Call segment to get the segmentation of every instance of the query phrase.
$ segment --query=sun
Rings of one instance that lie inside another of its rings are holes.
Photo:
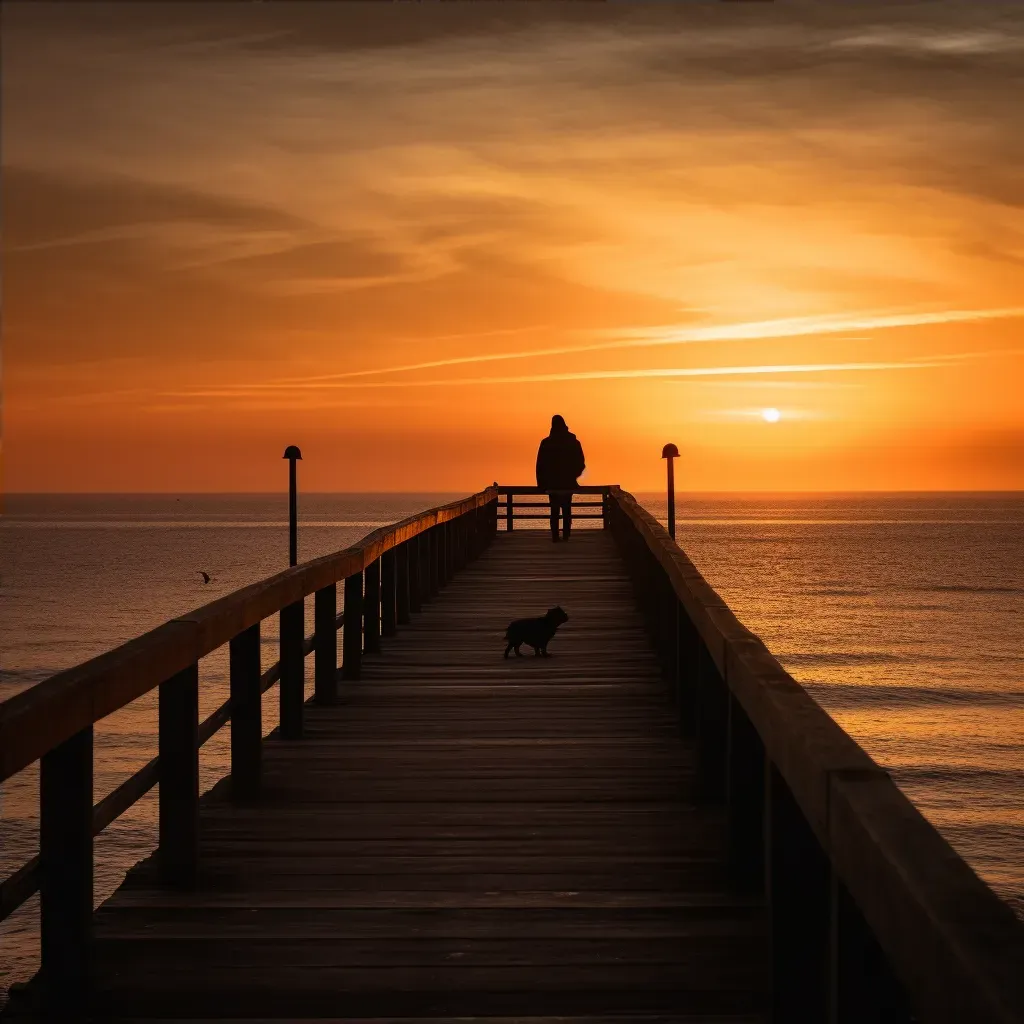
[[[779,409],[772,407],[762,409],[761,416],[764,421],[770,423],[777,423],[782,418]]]

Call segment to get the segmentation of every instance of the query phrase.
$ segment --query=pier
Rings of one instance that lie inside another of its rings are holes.
[[[0,704],[0,782],[40,760],[40,855],[0,884],[0,919],[39,890],[43,965],[33,981],[14,990],[1,1020],[192,1021],[495,1021],[649,1024],[866,1024],[870,1022],[1017,1024],[1024,1020],[1024,926],[912,805],[883,770],[833,721],[728,608],[658,521],[619,486],[578,488],[579,515],[594,520],[561,544],[519,522],[547,515],[537,488],[496,486],[377,531],[343,551],[296,566],[181,617]],[[93,723],[159,687],[159,756],[93,806]],[[159,846],[93,911],[93,837],[159,784]],[[559,604],[570,614],[545,657],[501,658],[507,622]],[[230,647],[230,698],[202,722],[198,715],[199,661],[225,644]],[[199,797],[198,748],[222,727],[230,730],[231,774]],[[280,619],[280,661],[260,662],[260,623]],[[261,695],[278,686],[278,720],[262,721]],[[304,633],[304,602],[313,601],[315,631]]]

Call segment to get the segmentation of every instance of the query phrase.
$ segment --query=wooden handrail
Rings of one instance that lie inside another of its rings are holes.
[[[532,485],[506,485],[494,484],[493,488],[501,495],[517,495],[548,494],[548,490]],[[608,494],[619,485],[577,485],[571,489],[571,494]]]
[[[95,837],[150,791],[159,781],[160,759],[157,755],[103,798],[93,809],[92,833]],[[0,880],[0,922],[7,917],[39,890],[39,858],[37,854],[5,880]],[[207,716],[198,726],[198,741],[200,748],[221,728],[231,720],[231,703],[230,698]],[[279,660],[260,676],[260,695],[264,694],[280,679],[281,665]],[[303,646],[304,658],[314,651],[315,634],[307,637]],[[340,629],[343,623],[343,615],[337,615],[334,628]]]
[[[72,736],[143,695],[253,625],[322,588],[363,570],[383,553],[437,525],[455,519],[496,499],[497,491],[492,487],[463,500],[426,511],[370,533],[355,546],[302,564],[244,588],[176,618],[85,663],[59,673],[0,704],[0,783],[7,779]]]
[[[832,933],[832,961],[852,912],[842,910],[847,894],[870,933],[857,942],[877,942],[915,1011],[927,1022],[1008,1024],[1024,1020],[1024,925],[912,804],[887,774],[808,694],[730,610],[664,528],[631,494],[614,487],[610,492],[613,529],[633,566],[638,586],[652,592],[650,621],[678,696],[682,724],[698,734],[698,757],[705,773],[719,777],[710,788],[730,804],[730,817],[751,817],[753,821],[730,821],[730,831],[745,838],[737,856],[755,861],[753,888],[763,886],[770,903],[782,903],[786,890],[774,875],[772,844],[787,842],[776,833],[788,827],[778,802],[791,796],[825,862],[825,892],[816,892],[814,863],[797,880],[804,907],[777,906],[775,919],[776,991],[785,984],[778,967],[787,940],[785,915],[797,918],[816,900]],[[808,975],[815,966],[806,962],[796,968]],[[791,1019],[776,1004],[776,1019]],[[749,791],[759,784],[769,799]],[[829,945],[827,932],[812,939]],[[748,847],[761,844],[756,857]]]

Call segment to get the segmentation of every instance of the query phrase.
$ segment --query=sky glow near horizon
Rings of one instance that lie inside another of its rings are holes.
[[[353,5],[18,5],[5,12],[3,54],[5,485],[8,490],[273,490],[281,485],[280,448],[298,442],[309,490],[472,490],[489,481],[530,482],[537,441],[558,411],[585,442],[589,480],[614,479],[642,491],[660,483],[662,443],[678,443],[682,485],[697,490],[1007,489],[1024,487],[1024,113],[1024,12],[1015,4],[936,3],[892,5]]]

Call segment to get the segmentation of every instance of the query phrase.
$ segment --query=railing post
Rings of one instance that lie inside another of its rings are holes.
[[[491,540],[491,511],[489,504],[478,507],[476,519],[476,545],[474,559],[483,554]]]
[[[679,637],[681,628],[680,619],[681,612],[680,603],[670,582],[666,576],[666,583],[664,601],[664,615],[666,623],[666,651],[671,698],[676,707],[677,717],[679,717],[682,700],[680,649]]]
[[[437,568],[438,590],[442,589],[448,582],[448,565],[449,549],[447,523],[442,523],[435,527],[437,548],[436,554]]]
[[[40,884],[41,976],[45,1011],[55,1019],[70,1019],[76,1014],[85,1016],[83,1009],[89,998],[92,978],[93,918],[93,729],[90,725],[42,756],[40,760]]]
[[[766,754],[762,740],[736,696],[729,694],[726,787],[730,856],[735,879],[743,892],[758,893],[763,892],[765,855],[764,844],[764,823]]]
[[[427,590],[428,596],[433,597],[439,589],[439,564],[438,555],[439,547],[437,526],[433,526],[426,531],[426,554],[428,579]]]
[[[829,990],[829,1024],[861,1024],[868,1021],[880,1024],[910,1024],[914,1019],[904,988],[895,976],[885,955],[846,888],[833,870],[831,874]]]
[[[709,802],[721,802],[725,797],[725,784],[728,708],[728,691],[704,642],[698,638],[697,645],[696,708],[697,790],[702,799]]]
[[[513,495],[510,489],[506,494],[506,531],[513,531]]]
[[[343,626],[343,659],[342,670],[343,678],[347,680],[359,680],[361,673],[363,598],[363,573],[360,571],[345,578],[344,593]]]
[[[261,671],[260,623],[256,623],[231,639],[229,643],[229,666],[231,718],[230,729],[231,769],[231,795],[234,800],[254,798],[259,793],[261,781],[262,731],[260,679]]]
[[[680,696],[678,711],[680,727],[683,735],[691,736],[695,733],[697,724],[697,704],[699,655],[698,648],[701,642],[698,633],[681,602],[677,602],[679,627],[677,639],[678,648],[677,661],[679,670]]]
[[[279,690],[280,726],[279,734],[282,739],[291,740],[301,739],[303,732],[303,723],[305,661],[303,651],[304,639],[304,602],[300,600],[280,610],[280,634],[279,645],[281,670]]]
[[[444,566],[446,585],[453,578],[457,564],[457,528],[455,520],[449,520],[445,522],[443,531],[445,551]]]
[[[407,543],[409,551],[408,557],[409,579],[409,604],[410,612],[415,614],[421,611],[426,583],[426,579],[424,575],[424,559],[423,555],[424,535],[420,533],[412,537]]]
[[[447,582],[447,528],[445,523],[439,523],[435,528],[436,553],[435,551],[438,590],[442,590]]]
[[[191,885],[195,880],[198,864],[199,820],[198,813],[198,663],[194,663],[159,686],[158,706],[159,790],[159,840],[158,857],[160,876],[165,883],[177,885]]]
[[[337,701],[337,584],[331,584],[316,591],[314,597],[314,698],[318,704],[330,706]]]
[[[602,490],[602,529],[610,529],[611,525],[610,502],[610,495],[608,489]]]
[[[364,653],[375,654],[380,652],[381,605],[380,596],[380,560],[376,559],[365,567],[364,580]]]
[[[456,543],[455,548],[455,570],[459,571],[464,568],[468,561],[468,515],[464,512],[454,522]]]
[[[411,592],[410,540],[398,545],[395,550],[396,592],[395,606],[396,610],[396,625],[405,625],[410,622]]]
[[[773,990],[773,1021],[779,1024],[819,1024],[827,1020],[829,997],[828,971],[830,942],[831,876],[827,859],[778,769],[773,764],[769,769],[766,790],[767,855],[766,862],[766,893],[770,916]]]
[[[397,596],[396,561],[395,548],[383,553],[380,560],[381,584],[381,637],[390,637],[396,634],[397,616],[396,606]]]
[[[658,632],[658,652],[672,701],[676,700],[676,655],[677,651],[675,610],[676,604],[675,595],[668,577],[663,568],[655,560],[654,569],[656,574],[658,606],[657,610]]]

